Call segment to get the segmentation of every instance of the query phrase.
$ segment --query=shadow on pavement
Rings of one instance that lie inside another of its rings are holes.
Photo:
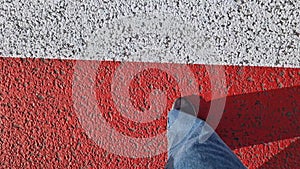
[[[272,142],[279,140],[292,138],[300,136],[300,123],[299,125],[300,117],[300,86],[280,89],[242,95],[230,96],[226,97],[226,104],[222,118],[216,130],[216,131],[232,150],[233,149],[265,143]],[[300,159],[300,153],[296,150],[300,150],[300,142],[296,141],[287,148],[275,156],[268,162],[263,165],[262,168],[273,168],[270,166],[284,166],[295,167],[295,163],[299,163]],[[201,98],[200,106],[200,110],[198,117],[202,119],[206,119],[210,105],[210,100],[208,103]]]

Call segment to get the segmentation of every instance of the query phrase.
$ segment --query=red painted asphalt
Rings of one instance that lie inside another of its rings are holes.
[[[72,96],[72,88],[75,60],[70,60],[28,59],[12,58],[0,58],[0,65],[0,148],[0,168],[121,168],[162,168],[166,161],[166,153],[149,158],[140,158],[134,159],[111,154],[97,145],[93,140],[88,137],[79,120],[74,110]],[[300,134],[299,114],[300,96],[300,69],[292,68],[283,68],[224,66],[228,92],[224,113],[218,127],[217,132],[248,168],[297,168],[300,164],[300,142],[298,138]],[[151,123],[138,123],[122,117],[122,112],[117,112],[111,97],[111,81],[116,69],[120,66],[120,62],[112,62],[104,61],[100,63],[96,86],[96,97],[99,102],[99,110],[103,116],[117,131],[132,137],[147,137],[154,136],[165,131],[167,110],[171,107],[172,102],[179,94],[175,79],[163,71],[156,69],[149,69],[137,74],[130,84],[129,90],[132,104],[135,108],[141,111],[148,109],[150,104],[147,99],[151,90],[156,89],[164,90],[167,94],[167,108],[161,118]],[[210,104],[211,96],[211,89],[210,80],[204,65],[188,65],[197,80],[202,98],[200,116],[204,117]],[[142,63],[131,63],[136,66]],[[156,66],[161,63],[151,63]],[[88,62],[99,62],[97,61],[84,61]]]

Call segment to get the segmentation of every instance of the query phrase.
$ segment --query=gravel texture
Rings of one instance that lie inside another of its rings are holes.
[[[270,66],[287,67],[300,67],[300,1],[296,0],[278,1],[235,1],[229,0],[225,1],[217,0],[207,2],[202,0],[161,1],[131,0],[104,1],[88,0],[75,1],[65,0],[45,0],[39,1],[35,0],[29,1],[8,0],[0,2],[0,56],[76,59],[108,60],[127,61],[158,62],[239,65]]]

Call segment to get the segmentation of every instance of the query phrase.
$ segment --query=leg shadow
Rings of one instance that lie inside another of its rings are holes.
[[[296,137],[296,136],[300,136],[300,108],[299,110],[300,102],[300,87],[294,87],[290,88],[286,88],[261,92],[227,97],[224,112],[221,120],[216,130],[220,136],[228,145],[232,149],[269,142]],[[201,99],[200,104],[200,111],[198,117],[204,119],[206,119],[211,102],[207,102]]]

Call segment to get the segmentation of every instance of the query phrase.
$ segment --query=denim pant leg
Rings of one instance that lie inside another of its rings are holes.
[[[173,109],[169,112],[168,117],[168,126],[167,130],[168,144],[168,161],[166,167],[168,169],[212,169],[216,168],[218,169],[223,168],[234,169],[245,168],[244,166],[234,153],[231,150],[221,139],[207,123],[202,120],[178,110]]]

